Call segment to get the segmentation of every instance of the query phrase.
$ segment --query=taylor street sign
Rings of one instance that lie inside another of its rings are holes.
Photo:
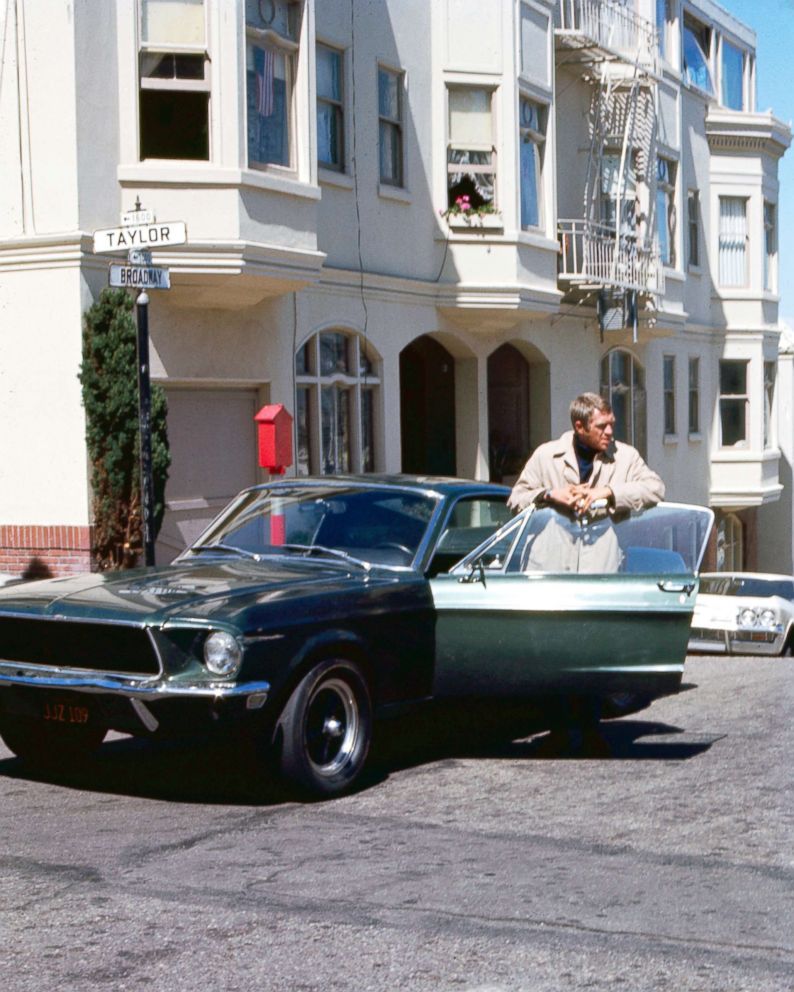
[[[170,289],[170,271],[164,267],[117,264],[111,264],[109,268],[109,283],[110,287],[141,289]]]
[[[126,251],[133,249],[146,249],[185,244],[187,240],[186,226],[185,222],[176,221],[172,222],[161,222],[100,230],[94,233],[94,253]]]

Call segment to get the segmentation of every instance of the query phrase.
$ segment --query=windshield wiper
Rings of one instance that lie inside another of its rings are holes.
[[[190,548],[191,552],[196,554],[208,551],[216,552],[219,551],[224,551],[250,558],[256,561],[261,561],[262,556],[249,550],[220,542],[208,544]]]
[[[310,554],[315,552],[326,555],[339,558],[349,563],[357,565],[367,571],[371,570],[371,564],[356,557],[351,555],[347,552],[338,549],[316,544],[310,545],[287,543],[288,544],[278,545],[278,550],[283,549],[291,551],[301,551]]]

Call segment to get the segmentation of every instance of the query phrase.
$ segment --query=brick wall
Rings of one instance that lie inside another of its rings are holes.
[[[91,528],[86,526],[30,526],[0,525],[0,571],[16,575],[24,575],[29,578],[66,575],[90,571]]]

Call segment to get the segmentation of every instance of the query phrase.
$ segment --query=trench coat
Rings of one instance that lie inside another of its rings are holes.
[[[613,512],[641,509],[655,505],[664,498],[665,486],[659,475],[649,468],[636,449],[622,442],[614,442],[606,452],[596,454],[588,483],[594,487],[609,486],[614,498]],[[540,445],[526,463],[508,498],[508,505],[515,510],[521,510],[537,500],[546,490],[580,483],[579,469],[573,444],[574,432],[569,430],[558,439]]]

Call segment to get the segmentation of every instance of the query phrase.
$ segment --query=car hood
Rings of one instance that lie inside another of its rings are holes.
[[[0,613],[57,616],[86,619],[127,621],[139,623],[161,623],[175,617],[207,618],[220,612],[231,616],[251,602],[277,601],[311,594],[320,586],[324,595],[346,588],[359,588],[368,581],[368,573],[357,568],[349,569],[345,564],[315,559],[272,558],[259,562],[247,559],[217,559],[195,559],[157,568],[86,574],[67,578],[24,583],[0,590]]]

